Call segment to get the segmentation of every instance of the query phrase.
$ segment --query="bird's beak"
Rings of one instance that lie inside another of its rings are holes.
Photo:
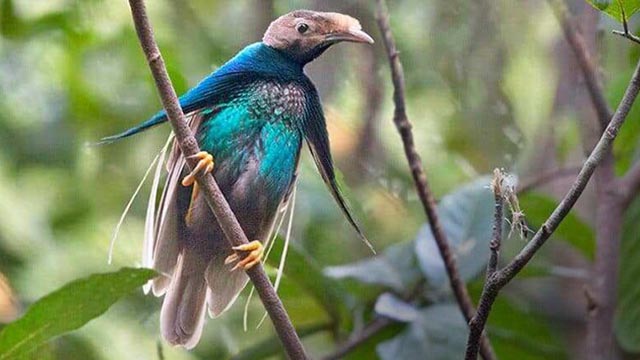
[[[331,42],[347,41],[350,42],[364,43],[373,44],[374,42],[373,38],[365,32],[361,30],[359,26],[357,27],[352,27],[344,31],[333,33],[326,36],[326,41]]]

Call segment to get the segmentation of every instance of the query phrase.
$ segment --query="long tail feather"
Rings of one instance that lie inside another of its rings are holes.
[[[145,219],[145,224],[143,248],[143,257],[142,262],[143,266],[149,268],[153,267],[153,255],[155,244],[154,240],[157,234],[156,217],[156,203],[160,180],[162,173],[163,166],[168,148],[173,138],[173,133],[170,134],[166,143],[160,152],[152,184],[147,207],[147,211]],[[151,280],[143,286],[143,293],[148,294],[151,289],[154,280]]]
[[[114,247],[122,225],[133,203],[136,198],[154,166],[158,160],[160,154],[155,156],[152,162],[149,166],[144,175],[124,209],[122,214],[115,228],[110,244],[108,254],[108,264],[112,264],[112,259]]]
[[[283,224],[286,217],[287,210],[289,209],[290,202],[286,202],[279,211],[275,218],[271,228],[267,237],[267,243],[264,245],[267,249],[265,253],[264,260],[265,264],[268,259],[271,252],[274,246]],[[249,307],[256,288],[252,286],[246,300],[244,308],[243,317],[243,329],[246,333],[248,330],[248,317]]]
[[[295,210],[295,204],[297,187],[298,186],[294,185],[293,192],[291,198],[291,204],[290,208],[286,234],[282,252],[277,272],[275,281],[274,286],[275,291],[277,292],[284,273],[284,268],[289,246],[290,242],[293,222],[293,217]],[[262,325],[266,318],[268,314],[265,312],[256,327],[257,329]]]
[[[198,255],[186,251],[179,256],[176,266],[176,270],[164,300],[161,312],[161,330],[164,338],[173,345],[181,345],[188,349],[193,348],[198,342],[203,331],[206,298],[209,292],[204,277],[204,269],[206,265]]]

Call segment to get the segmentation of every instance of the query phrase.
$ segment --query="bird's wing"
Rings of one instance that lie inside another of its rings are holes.
[[[243,85],[251,79],[251,73],[245,72],[215,71],[179,98],[180,104],[184,113],[189,114],[207,107],[212,106],[224,100],[227,95],[235,88]],[[121,133],[103,138],[98,143],[98,145],[112,143],[144,131],[164,122],[168,120],[165,110],[161,110],[153,116],[147,120]]]
[[[336,181],[332,157],[330,151],[329,140],[326,127],[326,123],[319,98],[315,89],[310,89],[307,93],[305,110],[305,114],[302,126],[302,130],[317,167],[321,175],[331,194],[347,219],[367,246],[375,253],[371,244],[367,239],[352,215],[342,195],[339,187]]]

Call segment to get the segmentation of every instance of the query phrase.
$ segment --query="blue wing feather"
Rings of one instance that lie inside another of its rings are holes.
[[[213,105],[223,100],[226,94],[234,88],[241,87],[258,77],[270,74],[283,78],[295,78],[302,75],[302,66],[294,63],[279,52],[261,43],[257,43],[246,47],[233,58],[201,81],[201,82],[179,98],[180,104],[185,115]],[[167,121],[166,113],[163,109],[146,121],[119,134],[103,138],[98,144],[105,144],[114,142],[142,132],[150,128]]]

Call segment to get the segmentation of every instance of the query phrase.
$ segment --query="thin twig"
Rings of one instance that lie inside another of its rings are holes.
[[[640,37],[637,36],[631,33],[622,31],[614,30],[613,29],[612,33],[626,38],[638,44],[640,44]]]
[[[604,95],[601,83],[600,84],[597,68],[592,57],[588,50],[583,36],[576,30],[575,21],[571,16],[563,0],[548,0],[551,7],[562,28],[566,39],[572,48],[583,74],[587,88],[597,113],[601,129],[604,130],[613,114]]]
[[[197,154],[200,150],[196,140],[187,124],[186,118],[179,104],[175,91],[169,78],[160,52],[154,38],[152,29],[147,16],[143,0],[129,0],[131,10],[137,34],[151,70],[164,107],[174,132],[176,140],[191,169],[195,167],[197,160],[193,155]],[[288,356],[292,359],[308,359],[298,336],[280,300],[274,290],[262,266],[259,264],[246,271],[258,293],[270,317]],[[236,246],[248,243],[247,238],[214,179],[213,176],[201,172],[196,176],[201,191],[231,246]]]
[[[494,173],[494,177],[492,183],[492,190],[494,194],[495,207],[493,229],[493,237],[490,243],[490,247],[491,253],[487,268],[487,279],[497,271],[497,269],[502,238],[503,212],[504,198],[503,189],[503,178],[504,176],[501,170],[495,168]]]
[[[500,290],[514,278],[528,263],[555,230],[570,211],[584,190],[595,170],[609,152],[616,137],[621,127],[625,121],[640,89],[640,61],[639,61],[624,95],[615,113],[595,147],[585,162],[571,188],[551,214],[535,234],[531,240],[510,263],[500,270],[494,273],[485,283],[478,307],[478,312],[472,323],[480,329],[484,329],[492,305]],[[468,338],[466,359],[477,359],[477,347],[472,344],[479,342],[478,331]]]
[[[614,34],[622,36],[636,43],[640,44],[640,38],[631,33],[630,33],[626,14],[623,6],[621,2],[617,1],[621,11],[623,27],[623,31],[614,30],[612,31]]]
[[[490,258],[487,266],[486,277],[486,284],[497,271],[502,235],[504,196],[502,188],[504,175],[500,169],[494,169],[494,177],[491,186],[494,194],[495,208],[494,212],[493,235],[490,245]],[[469,339],[475,339],[468,342],[466,352],[467,355],[466,360],[476,360],[480,342],[474,340],[479,339],[484,331],[484,324],[480,324],[481,319],[488,316],[491,309],[491,305],[483,307],[479,307],[478,311],[469,323]],[[485,293],[486,287],[483,290],[482,296],[488,296]]]
[[[466,320],[468,321],[475,315],[475,308],[465,284],[461,278],[454,256],[438,218],[434,197],[430,189],[422,164],[421,159],[415,148],[411,124],[406,113],[404,73],[395,42],[390,26],[388,9],[384,0],[377,0],[377,21],[381,32],[383,36],[383,40],[389,59],[394,90],[393,94],[395,109],[393,120],[402,138],[404,149],[418,194],[429,222],[430,227],[443,260],[455,298]],[[487,360],[496,358],[490,343],[486,337],[482,335],[482,356]]]

